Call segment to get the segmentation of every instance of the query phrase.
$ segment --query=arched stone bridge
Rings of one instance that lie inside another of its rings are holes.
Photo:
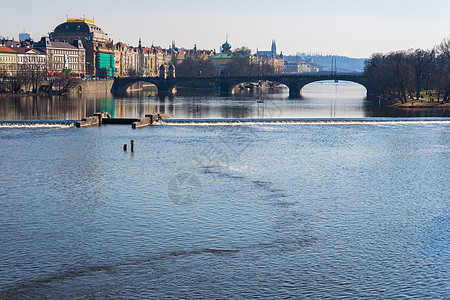
[[[190,83],[203,83],[207,86],[216,87],[220,87],[220,91],[222,95],[231,95],[232,89],[239,84],[249,82],[270,81],[286,85],[289,89],[289,93],[291,97],[298,97],[302,88],[307,84],[319,81],[330,80],[348,81],[357,83],[363,85],[367,90],[367,94],[370,95],[370,90],[367,84],[365,76],[361,73],[355,74],[301,75],[281,75],[259,76],[225,76],[209,77],[187,78],[167,78],[153,77],[115,78],[111,91],[114,94],[125,94],[128,87],[138,82],[146,82],[154,84],[158,89],[158,94],[170,94],[177,85],[182,84],[185,86]]]

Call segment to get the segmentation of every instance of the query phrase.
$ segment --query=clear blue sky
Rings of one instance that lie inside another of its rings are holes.
[[[232,47],[249,46],[254,52],[258,46],[260,50],[269,50],[272,38],[277,41],[278,50],[286,54],[294,54],[298,52],[307,52],[342,55],[357,57],[369,57],[372,53],[415,48],[429,49],[443,40],[450,37],[450,0],[390,0],[290,1],[244,0],[212,1],[201,0],[143,1],[132,0],[88,1],[84,0],[72,1],[54,1],[48,0],[34,1],[25,0],[21,1],[3,1],[2,6],[3,13],[0,19],[0,35],[18,38],[18,34],[24,30],[36,40],[51,31],[59,24],[65,21],[65,17],[94,17],[96,23],[116,42],[121,41],[136,46],[140,36],[144,45],[149,46],[153,43],[167,48],[173,39],[179,47],[192,48],[195,43],[200,48],[217,50],[224,41],[227,33]]]

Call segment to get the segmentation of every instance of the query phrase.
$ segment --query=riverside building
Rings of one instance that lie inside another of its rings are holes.
[[[34,48],[46,53],[46,64],[49,75],[53,75],[68,70],[72,75],[83,76],[86,72],[85,66],[86,58],[85,50],[81,41],[79,40],[74,40],[73,45],[66,42],[56,42],[52,41],[47,37],[43,37],[40,42]]]
[[[17,52],[12,49],[13,48],[2,46],[0,46],[0,75],[5,76],[15,76],[17,71]]]
[[[94,20],[89,19],[82,17],[84,18],[67,18],[65,23],[58,25],[50,35],[52,41],[59,42],[65,42],[72,44],[76,41],[81,41],[85,51],[85,66],[86,74],[94,76],[105,77],[112,77],[115,73],[114,50],[114,45],[112,41],[108,39],[108,35],[98,26],[94,24]]]
[[[210,58],[213,64],[216,69],[217,75],[222,75],[222,73],[226,66],[231,60],[233,57],[233,53],[231,50],[232,46],[228,42],[228,38],[225,43],[221,46],[221,53]]]
[[[47,66],[47,58],[46,53],[38,49],[31,48],[27,47],[15,47],[10,49],[14,50],[17,54],[17,62],[18,70],[22,70],[29,69],[38,71],[42,71],[46,70]]]

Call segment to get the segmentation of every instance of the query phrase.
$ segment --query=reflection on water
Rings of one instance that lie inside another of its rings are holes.
[[[0,120],[77,120],[97,112],[108,112],[114,117],[142,117],[146,114],[156,112],[170,115],[176,118],[204,118],[208,119],[227,118],[351,118],[400,116],[401,117],[441,117],[450,116],[449,108],[435,109],[402,109],[386,108],[376,101],[367,100],[365,88],[358,84],[350,83],[319,82],[305,86],[302,91],[302,95],[295,99],[290,99],[287,89],[262,95],[243,93],[237,93],[230,97],[220,97],[216,93],[206,94],[179,93],[175,96],[157,97],[154,92],[133,91],[126,97],[115,97],[109,93],[104,93],[63,96],[31,96],[19,97],[9,96],[0,98]],[[256,103],[260,96],[264,103]]]

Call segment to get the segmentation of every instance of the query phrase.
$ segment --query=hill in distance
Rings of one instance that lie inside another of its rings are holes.
[[[294,56],[286,56],[283,58],[287,61],[304,61],[308,63],[319,67],[320,71],[332,71],[332,60],[336,59],[337,68],[337,72],[348,73],[359,73],[364,71],[364,65],[367,58],[352,58],[344,56],[322,55],[317,55],[302,53],[298,53]]]

